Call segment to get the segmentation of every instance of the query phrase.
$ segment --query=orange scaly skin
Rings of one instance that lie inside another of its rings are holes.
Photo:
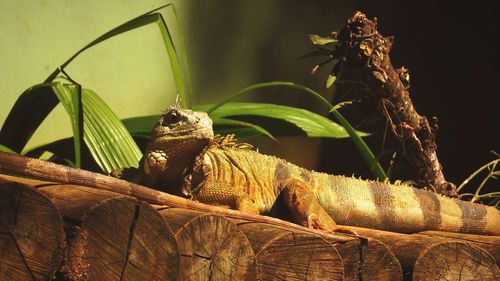
[[[455,232],[500,235],[500,214],[495,208],[443,197],[434,193],[406,186],[396,186],[384,183],[330,175],[306,170],[275,157],[264,155],[249,149],[248,145],[234,143],[232,137],[213,138],[212,122],[206,113],[187,110],[175,106],[169,108],[158,122],[134,180],[172,194],[183,195],[197,201],[252,213],[267,214],[282,201],[292,215],[294,223],[331,232],[337,229],[336,223],[407,233],[425,230],[437,230]],[[123,180],[0,151],[0,171],[54,181],[87,186],[133,196],[151,203],[178,206],[190,205],[176,197]]]
[[[333,232],[337,228],[336,223],[405,233],[429,230],[500,235],[500,214],[495,208],[440,196],[434,193],[402,185],[397,186],[385,183],[331,175],[306,170],[276,157],[261,154],[255,151],[248,149],[248,145],[234,143],[231,136],[214,139],[210,119],[205,113],[170,107],[156,126],[139,171],[143,182],[161,189],[170,186],[182,186],[181,190],[184,195],[201,202],[253,213],[267,214],[281,197],[297,224]],[[180,139],[184,145],[178,145]],[[149,171],[162,171],[153,173]],[[185,163],[179,166],[179,162]]]

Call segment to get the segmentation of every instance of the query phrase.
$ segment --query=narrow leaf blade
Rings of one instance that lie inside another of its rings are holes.
[[[329,44],[336,43],[338,40],[332,37],[324,37],[314,34],[310,34],[309,37],[310,40],[314,45],[319,46],[323,46]]]
[[[9,113],[0,131],[0,143],[19,153],[22,151],[33,134],[47,116],[55,107],[60,102],[54,92],[50,83],[45,83],[33,86],[22,93],[19,97]]]
[[[213,118],[224,118],[238,116],[258,116],[283,120],[287,122],[291,123],[301,129],[306,136],[314,137],[345,138],[349,136],[345,129],[336,123],[322,116],[304,109],[297,108],[274,104],[256,103],[228,103],[209,114]],[[213,106],[209,104],[194,107],[195,110],[203,111]],[[290,135],[276,132],[262,124],[261,126],[276,136],[281,135]],[[356,133],[362,136],[366,136],[366,133],[358,132]]]
[[[326,88],[330,88],[334,83],[336,79],[336,76],[331,74],[329,74],[325,84]]]
[[[105,102],[91,90],[87,89],[82,89],[84,140],[92,156],[102,170],[108,173],[117,168],[137,166],[139,160],[142,155],[139,149],[126,129],[118,118]],[[70,84],[56,83],[54,88],[62,98],[62,101],[71,119],[72,124],[77,122],[75,113],[72,105],[74,97],[71,93],[76,91],[76,85]]]

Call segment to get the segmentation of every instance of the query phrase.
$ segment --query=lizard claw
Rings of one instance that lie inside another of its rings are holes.
[[[340,233],[344,234],[353,235],[357,237],[359,237],[359,234],[354,230],[340,226],[336,226],[336,227],[332,232],[333,234]]]

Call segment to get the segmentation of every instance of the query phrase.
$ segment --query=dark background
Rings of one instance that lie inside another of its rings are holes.
[[[499,17],[491,2],[477,1],[472,2],[466,1],[358,1],[357,8],[371,17],[376,16],[379,20],[379,29],[382,34],[395,36],[395,42],[391,54],[394,66],[398,67],[403,65],[410,69],[411,85],[411,96],[417,110],[421,115],[438,117],[440,128],[437,135],[438,155],[447,179],[458,184],[483,164],[493,159],[492,150],[500,152],[499,115],[499,100],[496,95],[500,92],[499,81],[500,46]],[[363,167],[344,165],[341,172],[346,174],[350,170],[363,170]],[[498,180],[489,185],[490,189],[499,190]],[[329,151],[331,146],[324,146],[325,151]],[[327,163],[323,160],[322,164],[326,167]]]
[[[369,16],[378,18],[380,32],[385,36],[393,35],[395,39],[391,55],[395,68],[404,66],[410,70],[412,99],[417,110],[421,115],[438,117],[440,129],[437,136],[438,156],[448,180],[459,184],[474,171],[495,157],[489,151],[500,152],[498,126],[499,103],[496,95],[499,91],[499,15],[492,2],[476,1],[384,1],[238,1],[210,0],[193,1],[189,8],[188,31],[188,54],[193,66],[195,102],[211,102],[253,83],[276,80],[292,81],[315,89],[333,101],[333,91],[323,87],[329,69],[321,70],[312,77],[308,72],[317,61],[296,59],[301,55],[314,50],[306,36],[311,33],[326,35],[341,28],[349,16],[356,10],[361,10]],[[373,178],[349,139],[333,139],[323,140],[299,138],[279,138],[279,143],[260,139],[250,139],[265,153],[277,155],[305,167],[331,173]],[[320,113],[326,112],[310,98],[289,90],[273,89],[268,91],[238,99],[244,101],[271,102],[301,107]],[[384,168],[388,167],[392,149],[397,148],[399,144],[389,137],[385,138],[385,145],[383,149],[385,122],[379,121],[359,129],[366,129],[374,135],[366,139],[375,154],[381,157]],[[348,109],[341,112],[348,115],[352,124],[357,125],[373,113],[359,111],[351,116]],[[404,163],[397,162],[395,179],[411,179],[410,175],[397,172],[405,169]],[[491,181],[488,188],[498,190],[498,181]],[[343,90],[339,88],[334,91],[338,95]]]

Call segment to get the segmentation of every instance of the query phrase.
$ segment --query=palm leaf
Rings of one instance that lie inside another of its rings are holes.
[[[315,91],[307,87],[287,81],[274,81],[270,82],[258,83],[247,87],[231,95],[206,110],[210,114],[225,104],[242,95],[257,89],[273,87],[287,87],[293,89],[297,89],[311,96],[325,106],[334,116],[338,121],[347,131],[351,139],[361,155],[365,162],[369,167],[373,175],[382,180],[387,178],[386,174],[372,152],[367,145],[346,119],[323,97]]]
[[[104,41],[122,33],[144,26],[151,23],[156,23],[160,30],[170,61],[178,94],[181,96],[184,106],[188,106],[190,97],[188,90],[191,88],[187,58],[183,60],[185,75],[182,71],[182,68],[169,30],[162,15],[154,12],[167,7],[172,7],[176,20],[177,16],[173,4],[166,4],[137,17],[113,29],[99,37],[85,46],[71,57],[51,74],[45,81],[45,83],[34,86],[22,93],[9,113],[0,131],[0,143],[10,148],[18,153],[22,151],[33,134],[47,116],[55,107],[59,101],[50,84],[63,72],[65,67],[71,63],[76,57],[86,50]],[[184,75],[187,79],[188,87],[187,89],[184,80]],[[181,49],[184,55],[185,53],[183,45]]]
[[[248,122],[261,126],[276,136],[281,136],[304,135],[311,137],[344,138],[349,136],[346,130],[341,126],[325,117],[304,109],[274,104],[258,103],[227,103],[211,113],[210,116],[214,119],[232,117],[241,117],[246,116],[245,120],[251,120]],[[296,126],[301,132],[297,134],[297,130],[288,129],[284,126],[269,127],[266,118],[259,123],[256,118],[251,117],[262,117],[281,120]],[[200,105],[193,108],[202,111],[212,107],[212,105]],[[356,132],[359,136],[366,136],[366,133]],[[280,127],[286,129],[280,131]]]
[[[99,97],[91,90],[83,88],[82,91],[83,119],[84,131],[83,138],[92,156],[102,170],[108,173],[118,168],[137,166],[139,160],[142,155],[139,149],[128,132],[119,119],[103,100]],[[72,108],[74,101],[75,93],[77,90],[77,86],[73,84],[64,84],[57,81],[53,87],[69,115],[73,125],[76,124],[76,115]]]
[[[52,88],[50,83],[45,83],[36,85],[24,91],[13,106],[0,131],[0,143],[18,153],[22,151],[26,144],[40,124],[58,103],[59,101]]]

